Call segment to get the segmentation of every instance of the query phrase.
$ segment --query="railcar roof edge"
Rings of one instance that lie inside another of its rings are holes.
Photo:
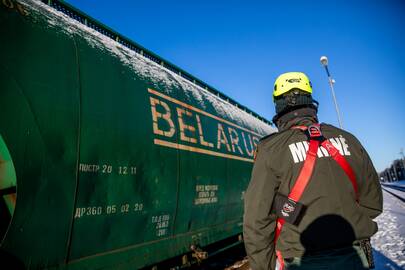
[[[252,110],[241,104],[215,88],[211,86],[187,72],[170,62],[166,60],[140,45],[129,38],[118,33],[109,27],[68,3],[62,0],[42,0],[40,1],[83,24],[106,36],[141,55],[144,57],[157,63],[164,68],[176,73],[192,83],[214,94],[233,105],[247,112],[262,121],[273,126],[273,123]]]

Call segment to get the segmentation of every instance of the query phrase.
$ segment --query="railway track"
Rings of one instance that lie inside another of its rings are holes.
[[[398,190],[404,192],[405,192],[405,187],[403,186],[389,185],[390,186],[385,186],[396,190]]]
[[[382,184],[382,189],[388,193],[392,195],[401,201],[405,203],[405,186],[393,185]]]

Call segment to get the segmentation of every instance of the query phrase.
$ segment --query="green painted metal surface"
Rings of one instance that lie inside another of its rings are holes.
[[[141,48],[132,48],[128,40],[125,46],[116,41],[125,38],[113,36],[88,16],[79,23],[40,1],[0,1],[0,58],[0,165],[8,163],[7,176],[0,176],[1,189],[11,185],[17,185],[15,210],[8,208],[13,217],[1,243],[1,250],[13,255],[29,269],[65,268],[74,269],[136,269],[188,252],[192,243],[203,247],[242,232],[243,193],[247,186],[253,161],[253,152],[259,138],[274,131],[267,123],[238,103],[227,101],[223,94],[203,89],[201,80],[196,84],[181,75],[182,71],[172,65],[170,70],[156,63],[166,62],[155,57],[152,61],[141,54],[154,55]],[[64,3],[49,1],[67,14],[72,10],[81,13]],[[91,22],[93,30],[86,26]]]

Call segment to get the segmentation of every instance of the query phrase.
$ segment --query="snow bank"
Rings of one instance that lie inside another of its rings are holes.
[[[399,200],[387,193],[383,191],[384,199],[384,207],[383,212],[376,220],[379,230],[372,238],[371,240],[373,248],[382,254],[403,269],[405,269],[405,205]],[[398,269],[388,263],[385,263],[383,269]]]

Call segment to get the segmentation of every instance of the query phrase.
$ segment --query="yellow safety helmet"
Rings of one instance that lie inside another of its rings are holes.
[[[309,79],[304,73],[300,72],[287,72],[289,73],[284,73],[279,76],[276,80],[274,85],[273,100],[277,97],[278,97],[288,92],[293,89],[299,89],[310,94],[312,94],[312,85]]]

